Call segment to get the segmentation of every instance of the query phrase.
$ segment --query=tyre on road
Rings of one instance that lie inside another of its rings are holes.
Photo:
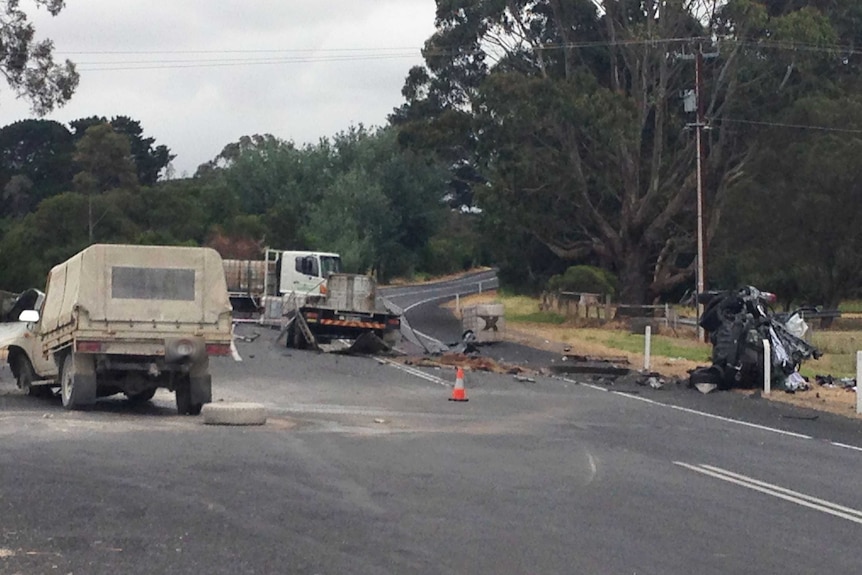
[[[212,425],[262,425],[266,423],[267,416],[265,406],[255,403],[210,403],[203,406],[202,414],[205,424]]]
[[[183,375],[178,383],[175,387],[175,394],[177,410],[179,415],[199,415],[204,404],[200,402],[193,402],[193,395],[191,378],[187,375]]]
[[[97,393],[96,377],[92,357],[72,352],[65,354],[62,364],[60,377],[61,381],[61,395],[64,408],[71,410],[85,409],[95,403]]]
[[[154,396],[157,390],[155,387],[139,393],[130,394],[126,393],[128,401],[135,403],[143,403],[151,400]]]

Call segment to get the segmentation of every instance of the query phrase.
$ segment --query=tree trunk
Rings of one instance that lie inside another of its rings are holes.
[[[622,303],[639,305],[649,303],[649,287],[651,283],[649,275],[649,256],[641,246],[632,246],[625,253],[618,263],[618,276],[621,289],[619,296]]]

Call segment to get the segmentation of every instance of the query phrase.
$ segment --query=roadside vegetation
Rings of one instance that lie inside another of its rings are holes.
[[[49,269],[92,243],[212,246],[226,258],[256,258],[265,247],[339,251],[347,271],[373,273],[383,284],[394,277],[426,278],[483,265],[495,266],[503,286],[532,297],[546,290],[598,293],[622,304],[680,303],[692,294],[697,250],[697,157],[690,95],[695,83],[694,53],[709,53],[702,67],[705,122],[709,125],[703,154],[708,286],[733,289],[747,283],[777,293],[781,307],[804,303],[862,311],[862,202],[862,53],[855,48],[862,33],[862,4],[855,0],[809,3],[786,0],[671,3],[576,0],[564,5],[550,0],[502,2],[438,0],[434,31],[426,44],[424,64],[405,71],[403,102],[380,127],[348,126],[309,145],[265,133],[244,135],[188,175],[174,173],[171,150],[131,117],[94,116],[63,123],[36,118],[0,127],[0,289],[15,291],[42,285]],[[27,87],[37,116],[72,97],[77,80],[73,65],[34,68],[60,83],[20,82],[22,61],[0,60],[13,91]],[[580,333],[581,338],[625,350],[639,347],[638,335]],[[525,305],[510,321],[567,327],[564,320]],[[673,341],[656,340],[656,349],[685,359],[699,353]],[[28,23],[11,12],[0,20],[27,41]],[[827,341],[825,347],[843,349],[851,344]]]

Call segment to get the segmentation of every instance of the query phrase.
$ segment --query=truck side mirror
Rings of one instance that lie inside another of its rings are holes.
[[[18,320],[21,322],[34,323],[39,321],[40,316],[38,310],[23,310],[19,316]]]

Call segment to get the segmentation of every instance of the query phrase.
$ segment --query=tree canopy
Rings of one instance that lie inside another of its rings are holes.
[[[437,0],[436,30],[424,46],[425,64],[408,71],[403,89],[404,101],[384,128],[349,127],[314,144],[300,144],[268,134],[243,136],[197,170],[194,178],[160,179],[174,156],[130,118],[94,116],[63,124],[31,119],[0,128],[0,288],[14,290],[41,284],[48,269],[93,241],[214,246],[227,257],[255,257],[266,247],[338,251],[351,271],[373,271],[381,279],[417,273],[448,273],[480,263],[497,265],[504,284],[529,289],[600,282],[629,304],[680,296],[694,285],[698,155],[693,128],[699,116],[689,104],[698,66],[702,69],[703,155],[708,287],[734,287],[748,282],[779,293],[783,300],[831,305],[862,292],[861,206],[862,88],[862,4],[855,0],[643,0]]]
[[[67,102],[71,97],[78,84],[79,76],[73,63],[68,60],[61,64],[55,63],[53,56],[53,42],[49,40],[35,41],[35,29],[17,0],[0,0],[0,71],[17,97],[26,99],[37,116],[42,116]],[[64,6],[65,0],[32,0],[36,6],[47,10],[52,16],[56,16]]]
[[[695,139],[688,128],[696,119],[683,108],[681,96],[695,84],[693,55],[705,51],[703,107],[710,122],[704,153],[709,239],[716,236],[728,191],[739,182],[758,152],[754,127],[747,120],[777,118],[786,106],[811,90],[839,90],[840,80],[859,59],[830,52],[839,36],[828,15],[807,3],[736,0],[725,2],[658,2],[527,0],[504,2],[489,0],[437,0],[437,30],[424,47],[425,66],[410,70],[404,88],[406,103],[392,115],[404,145],[433,151],[442,157],[472,165],[483,176],[473,190],[488,219],[530,237],[563,261],[599,264],[619,277],[622,299],[642,303],[691,280],[695,264]],[[830,13],[838,21],[843,11],[859,12],[850,1]],[[808,46],[805,52],[780,50],[781,42]],[[823,84],[823,65],[835,72],[835,78]]]

